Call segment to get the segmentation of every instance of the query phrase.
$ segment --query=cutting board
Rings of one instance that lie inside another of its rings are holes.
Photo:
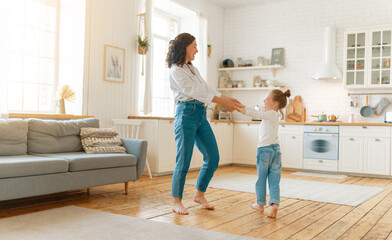
[[[295,96],[293,102],[291,98],[289,101],[289,103],[286,109],[286,121],[291,122],[305,122],[306,120],[306,116],[304,112],[305,110],[303,106],[302,100],[301,96]]]

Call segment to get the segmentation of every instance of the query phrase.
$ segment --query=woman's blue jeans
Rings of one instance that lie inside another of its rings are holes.
[[[266,204],[266,183],[268,178],[269,189],[270,199],[269,204],[280,204],[280,189],[279,185],[281,177],[281,168],[282,166],[281,161],[281,157],[280,146],[277,144],[273,144],[268,146],[263,147],[259,147],[257,153],[257,172],[258,178],[256,182],[255,187],[257,199],[257,204],[265,206]]]
[[[194,146],[195,144],[201,153],[202,153],[204,162],[199,174],[196,186],[198,191],[205,192],[212,177],[218,166],[219,160],[219,152],[215,137],[210,125],[206,118],[206,111],[205,106],[203,103],[196,100],[184,102],[179,102],[177,106],[175,118],[175,139],[177,148],[176,165],[173,173],[172,184],[172,196],[178,198],[182,199],[185,181],[191,161]]]

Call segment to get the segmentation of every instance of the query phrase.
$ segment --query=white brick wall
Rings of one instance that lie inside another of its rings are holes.
[[[225,9],[224,16],[223,59],[229,58],[236,62],[237,57],[253,60],[255,65],[257,56],[263,56],[271,59],[271,48],[284,47],[285,69],[277,71],[275,78],[267,71],[238,72],[233,75],[235,80],[246,80],[247,87],[252,84],[253,75],[258,75],[263,79],[275,79],[284,84],[291,90],[293,95],[301,95],[307,110],[307,116],[310,120],[310,115],[322,112],[340,115],[340,120],[347,121],[349,114],[354,113],[356,122],[378,122],[383,121],[383,116],[363,119],[359,114],[360,107],[365,103],[365,96],[359,96],[360,104],[357,108],[350,107],[350,99],[341,82],[311,80],[316,68],[324,59],[324,27],[328,25],[336,25],[336,63],[342,70],[343,58],[343,36],[345,29],[367,27],[392,24],[392,2],[388,0],[371,1],[367,0],[281,0],[247,6]],[[265,97],[265,92],[255,92],[233,92],[232,96],[237,98],[246,104],[253,105],[260,103]],[[370,96],[369,105],[375,105],[382,96]],[[248,119],[240,114],[234,113],[234,119]],[[392,102],[392,95],[385,96]],[[392,104],[386,109],[392,111]]]

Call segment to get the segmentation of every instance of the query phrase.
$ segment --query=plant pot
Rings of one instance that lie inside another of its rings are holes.
[[[147,47],[145,46],[138,46],[138,54],[142,55],[146,55],[147,51]]]

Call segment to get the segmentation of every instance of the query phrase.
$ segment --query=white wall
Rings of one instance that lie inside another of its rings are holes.
[[[118,0],[114,1],[104,0],[88,0],[86,8],[86,48],[85,53],[84,102],[83,113],[94,116],[100,119],[101,126],[105,127],[112,126],[111,119],[118,118],[125,118],[135,112],[137,107],[136,94],[136,79],[139,67],[136,59],[136,55],[137,15],[142,2],[138,0]],[[103,80],[104,72],[104,44],[124,48],[126,52],[125,65],[125,78],[123,83],[108,82]]]
[[[363,119],[359,114],[360,107],[365,103],[365,96],[359,96],[360,104],[357,108],[350,107],[350,99],[347,95],[348,91],[343,89],[343,82],[319,81],[311,79],[317,65],[323,61],[324,27],[328,25],[335,25],[337,30],[336,51],[336,63],[342,70],[344,29],[392,24],[392,5],[390,0],[371,1],[363,0],[280,0],[262,3],[255,5],[225,9],[224,14],[224,50],[222,59],[229,58],[236,62],[237,56],[246,59],[252,59],[255,63],[257,56],[271,57],[271,49],[281,47],[285,49],[285,69],[277,71],[275,78],[267,71],[242,72],[234,75],[234,80],[246,80],[249,87],[254,75],[259,75],[263,79],[275,79],[284,84],[291,90],[293,95],[301,95],[307,110],[307,115],[310,120],[310,115],[322,112],[340,115],[340,120],[347,121],[349,113],[355,113],[355,121],[379,122],[384,120],[383,116]],[[251,105],[260,104],[265,96],[265,92],[233,92],[233,96],[245,103]],[[371,96],[369,102],[370,106],[376,104],[381,96]],[[237,119],[249,119],[237,113],[233,117]],[[392,102],[392,95],[385,96]],[[392,110],[392,104],[386,109]]]

